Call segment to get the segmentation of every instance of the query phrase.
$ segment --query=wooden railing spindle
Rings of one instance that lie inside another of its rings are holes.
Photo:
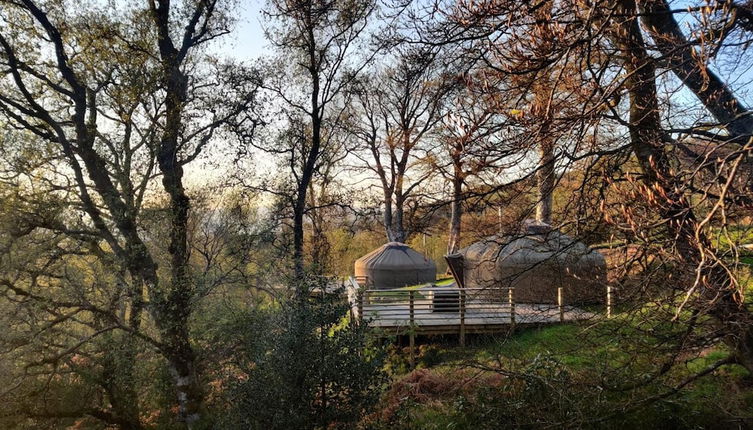
[[[612,288],[611,286],[607,286],[607,318],[611,318],[612,316]]]
[[[359,288],[357,291],[357,303],[358,315],[358,319],[360,323],[363,323],[364,318],[363,313],[363,305],[365,290]]]
[[[460,313],[460,326],[459,341],[461,346],[465,346],[465,325],[466,297],[466,293],[464,288],[460,288],[459,295],[460,295],[459,299]]]
[[[510,287],[509,289],[508,287],[508,299],[510,307],[510,314],[511,326],[514,326],[516,317],[515,304],[513,294],[514,296],[514,288]]]
[[[409,337],[410,359],[410,363],[411,367],[415,367],[415,359],[414,355],[415,343],[415,303],[415,294],[414,290],[409,290],[409,317],[410,321],[409,330]]]

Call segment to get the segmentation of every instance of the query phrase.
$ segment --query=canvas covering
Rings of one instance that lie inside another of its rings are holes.
[[[461,250],[464,282],[466,288],[514,288],[514,300],[519,303],[557,303],[557,289],[562,286],[565,304],[603,301],[606,289],[606,261],[603,255],[584,244],[556,230],[545,232],[529,230],[517,235],[491,236]],[[500,290],[500,294],[505,295],[507,291]]]
[[[433,261],[405,244],[397,242],[389,242],[355,261],[355,277],[365,277],[369,288],[384,289],[389,289],[432,282],[436,281],[436,266]]]

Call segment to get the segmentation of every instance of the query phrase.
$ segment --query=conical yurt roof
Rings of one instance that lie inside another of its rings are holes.
[[[433,261],[405,244],[398,242],[389,242],[358,259],[355,263],[355,277],[366,277],[369,286],[382,289],[395,288],[434,281],[436,277],[436,266]]]

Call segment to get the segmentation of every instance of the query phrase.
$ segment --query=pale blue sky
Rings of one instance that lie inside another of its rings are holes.
[[[234,32],[226,38],[219,47],[219,51],[224,55],[241,60],[250,60],[258,58],[264,51],[265,47],[268,43],[264,37],[261,19],[262,19],[260,11],[264,7],[265,0],[241,0],[238,8],[240,15]]]

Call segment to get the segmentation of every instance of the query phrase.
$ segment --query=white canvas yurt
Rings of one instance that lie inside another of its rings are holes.
[[[355,261],[355,275],[357,279],[364,279],[368,288],[389,289],[436,281],[436,265],[432,260],[414,250],[404,243],[394,242],[389,242]]]
[[[604,257],[584,244],[544,224],[526,223],[519,234],[492,236],[475,243],[447,258],[458,281],[466,288],[514,288],[515,303],[556,303],[558,288],[562,287],[565,303],[583,303],[603,300],[606,283],[606,262]]]

